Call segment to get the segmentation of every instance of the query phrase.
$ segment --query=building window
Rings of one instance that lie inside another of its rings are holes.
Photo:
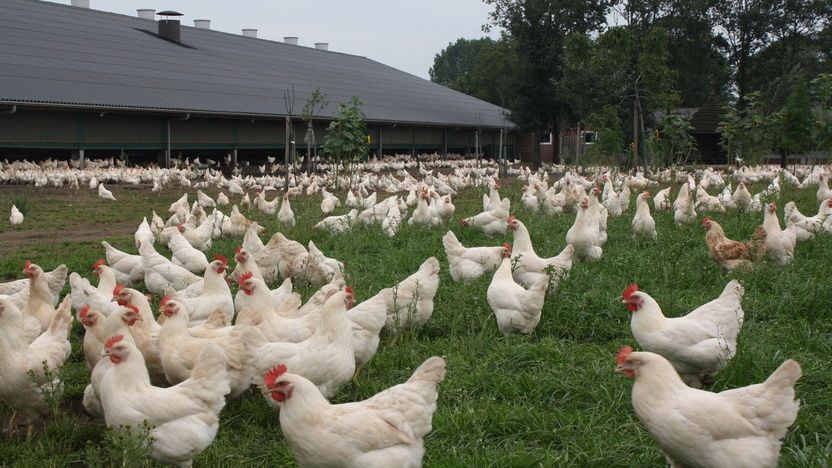
[[[539,139],[539,144],[544,145],[551,145],[553,140],[551,131],[547,133],[543,134],[542,134]]]

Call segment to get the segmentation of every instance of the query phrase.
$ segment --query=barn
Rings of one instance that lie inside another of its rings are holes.
[[[309,96],[318,89],[326,96],[325,105],[313,114],[317,145],[321,145],[324,131],[340,104],[357,95],[367,120],[372,155],[399,153],[476,153],[477,142],[485,155],[495,155],[502,136],[509,156],[514,156],[516,133],[502,108],[360,56],[330,51],[324,43],[311,47],[299,46],[295,37],[279,42],[261,39],[250,29],[240,35],[212,30],[208,21],[196,21],[194,26],[181,25],[176,12],[139,11],[135,17],[90,9],[88,0],[73,0],[73,6],[36,0],[2,0],[0,10],[0,158],[88,157],[123,154],[133,159],[169,164],[171,156],[228,155],[250,161],[269,155],[281,155],[291,142],[303,154],[307,124],[300,117]]]

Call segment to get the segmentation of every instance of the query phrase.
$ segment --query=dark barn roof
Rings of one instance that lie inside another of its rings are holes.
[[[0,9],[0,104],[10,104],[171,113],[175,112],[256,117],[275,117],[285,115],[283,92],[294,85],[296,115],[300,112],[309,94],[317,88],[326,93],[329,104],[318,117],[330,118],[340,102],[345,102],[353,95],[359,96],[368,121],[426,125],[502,127],[501,108],[363,57],[185,26],[181,28],[182,46],[156,37],[157,22],[139,18],[35,0],[1,0]]]
[[[712,91],[706,98],[702,105],[690,118],[690,122],[693,134],[718,134],[717,130],[721,121],[721,117],[724,112],[724,104],[716,93]]]

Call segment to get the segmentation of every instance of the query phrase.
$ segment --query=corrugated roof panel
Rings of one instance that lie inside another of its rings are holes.
[[[441,125],[498,127],[502,125],[501,108],[363,57],[182,26],[182,40],[192,49],[173,44],[139,30],[154,32],[157,23],[133,17],[34,0],[3,0],[0,4],[0,90],[0,101],[21,103],[30,102],[83,106],[272,116],[284,114],[283,92],[294,85],[295,95],[295,113],[299,112],[310,93],[319,87],[330,103],[319,117],[331,117],[339,102],[346,102],[353,94],[360,97],[367,120]]]

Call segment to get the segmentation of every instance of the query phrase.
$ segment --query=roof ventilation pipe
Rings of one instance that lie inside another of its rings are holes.
[[[72,0],[71,2],[71,6],[76,7],[89,9],[90,7],[90,0]]]
[[[284,43],[291,45],[298,45],[298,37],[288,36],[286,37],[284,37]]]
[[[326,51],[330,50],[329,49],[329,43],[321,42],[317,42],[319,43],[315,43],[315,48],[319,50]]]
[[[197,19],[195,20],[194,21],[194,27],[198,28],[199,29],[210,29],[211,21],[212,20],[204,19]]]
[[[242,34],[244,37],[257,38],[258,34],[258,30],[256,29],[242,29]]]
[[[162,11],[157,14],[165,18],[158,21],[158,35],[162,38],[177,43],[181,42],[181,25],[179,19],[171,19],[171,17],[176,18],[183,16],[182,14],[174,11]]]
[[[150,20],[155,20],[155,9],[139,9],[138,8],[137,13],[138,18]]]

